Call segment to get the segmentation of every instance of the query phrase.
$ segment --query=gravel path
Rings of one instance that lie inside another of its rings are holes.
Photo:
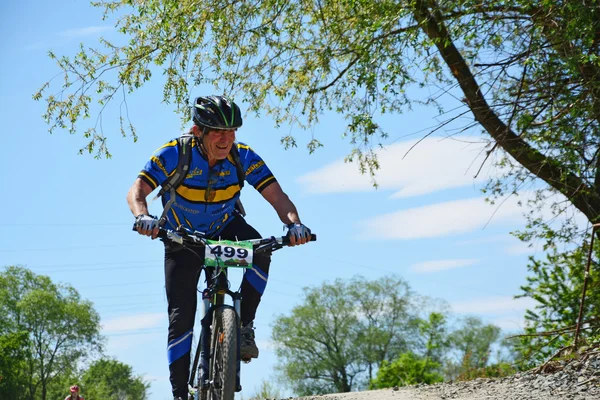
[[[580,359],[569,362],[554,362],[547,365],[544,373],[524,372],[506,378],[492,379],[478,379],[466,382],[444,383],[433,385],[420,385],[390,389],[306,397],[302,400],[439,400],[536,400],[600,400],[600,352],[596,351]]]

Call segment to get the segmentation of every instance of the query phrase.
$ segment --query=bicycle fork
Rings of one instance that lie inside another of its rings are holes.
[[[193,368],[195,369],[198,364],[199,381],[198,394],[200,390],[208,390],[210,386],[210,380],[212,364],[210,362],[214,355],[211,351],[211,326],[213,323],[214,308],[219,307],[230,307],[232,306],[220,304],[216,305],[211,305],[210,298],[210,294],[206,288],[202,294],[201,327],[201,332],[199,344],[196,354],[196,358]],[[236,392],[242,391],[240,378],[241,364],[241,331],[240,327],[241,303],[241,293],[227,291],[233,300],[233,305],[237,318],[237,327],[236,331],[237,335],[236,366]],[[193,382],[194,370],[191,372],[190,383],[193,387]]]

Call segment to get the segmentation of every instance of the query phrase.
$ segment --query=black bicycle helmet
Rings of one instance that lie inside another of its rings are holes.
[[[242,126],[242,120],[240,108],[230,99],[224,96],[217,96],[213,95],[204,97],[197,97],[192,108],[192,118],[194,123],[200,127],[211,129],[218,129],[225,130],[236,129]]]

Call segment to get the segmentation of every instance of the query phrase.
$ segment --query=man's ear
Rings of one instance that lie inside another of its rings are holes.
[[[201,132],[202,134],[200,127],[196,126],[198,125],[193,125],[191,130],[194,136],[199,137],[201,137]]]

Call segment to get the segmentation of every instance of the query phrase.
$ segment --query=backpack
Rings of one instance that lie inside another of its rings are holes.
[[[170,192],[171,196],[169,201],[165,205],[159,221],[161,227],[166,221],[166,215],[175,200],[175,194],[176,190],[182,183],[187,175],[191,163],[192,153],[192,143],[195,136],[190,134],[183,134],[177,140],[178,152],[179,156],[177,165],[174,172],[163,182],[162,187],[155,199],[162,196],[166,192]],[[239,157],[239,151],[235,142],[231,149],[230,154],[234,162],[236,169],[240,191],[243,187],[245,182],[245,173]],[[247,215],[246,214],[239,197],[236,203],[236,210],[243,216]]]

